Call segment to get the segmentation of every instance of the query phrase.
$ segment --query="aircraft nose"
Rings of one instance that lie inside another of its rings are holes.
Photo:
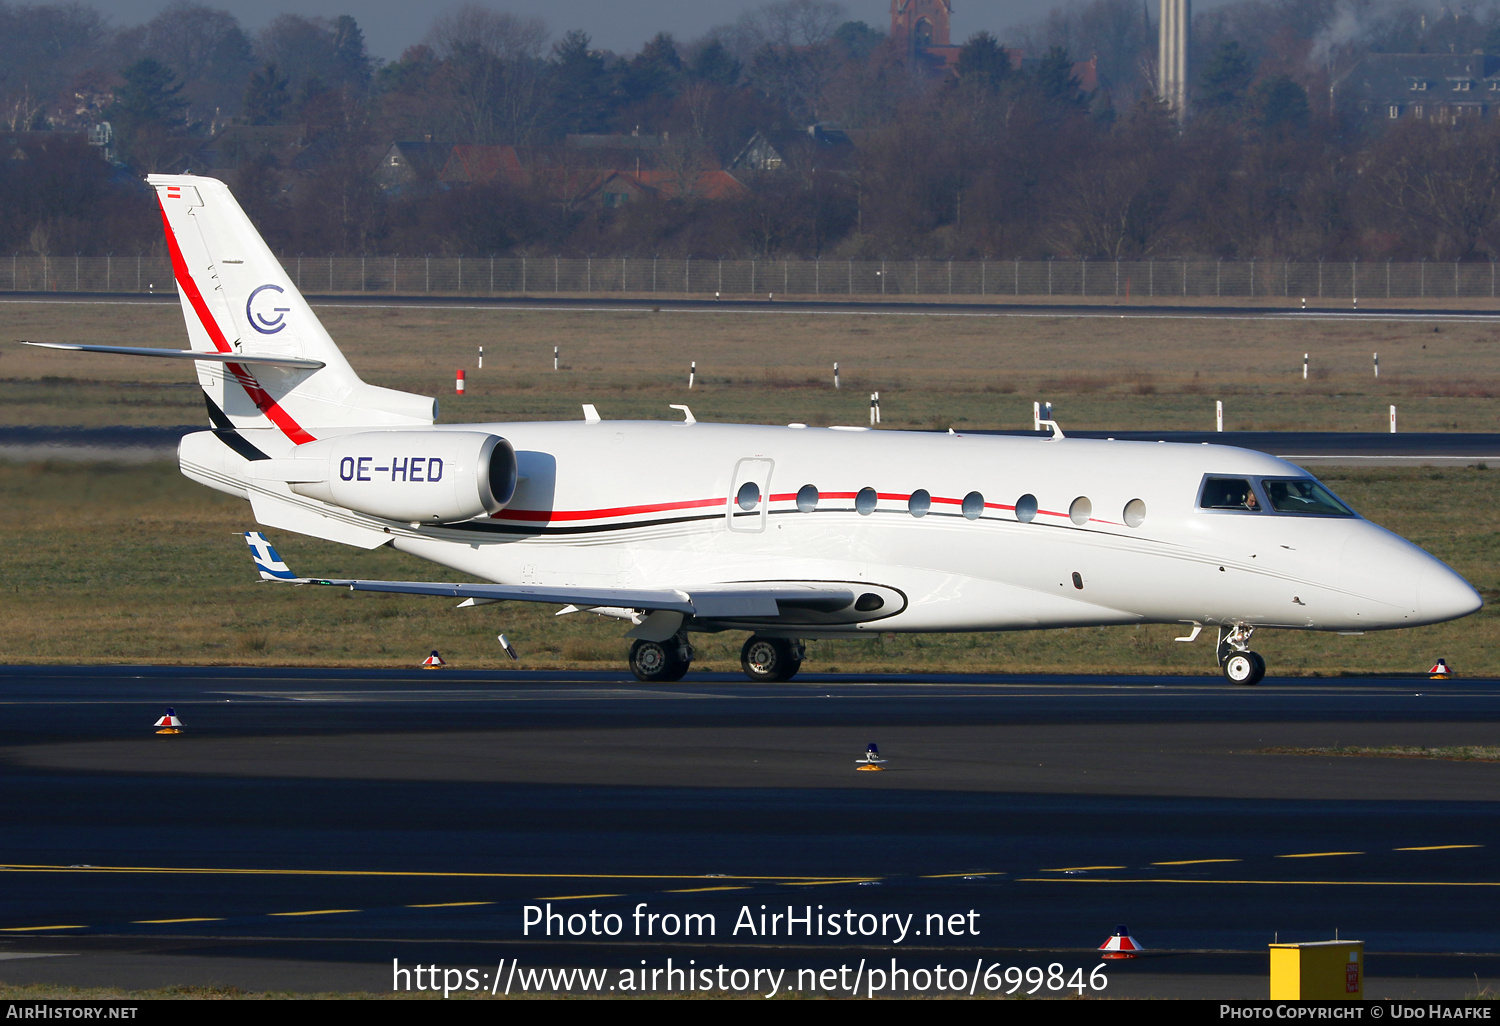
[[[1437,623],[1462,617],[1478,611],[1483,605],[1483,598],[1464,578],[1436,559],[1432,559],[1420,580],[1417,616],[1423,623]]]

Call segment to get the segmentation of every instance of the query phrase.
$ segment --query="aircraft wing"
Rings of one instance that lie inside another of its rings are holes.
[[[854,602],[855,595],[849,588],[780,582],[754,582],[673,588],[646,589],[413,582],[349,579],[315,579],[295,576],[261,532],[244,532],[262,580],[284,583],[343,587],[356,591],[433,595],[480,601],[524,601],[571,605],[581,608],[607,607],[670,612],[710,619],[768,618],[780,616],[784,607],[829,612],[846,608]]]

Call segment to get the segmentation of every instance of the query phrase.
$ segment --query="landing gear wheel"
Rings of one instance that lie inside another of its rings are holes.
[[[631,670],[638,680],[649,683],[669,683],[681,680],[688,670],[692,659],[692,649],[683,636],[679,634],[664,642],[636,640],[630,649],[629,660]]]
[[[1265,674],[1266,666],[1263,658],[1256,652],[1232,652],[1223,662],[1223,671],[1226,679],[1235,684],[1250,686],[1258,684]]]
[[[751,681],[766,683],[790,680],[800,668],[804,652],[804,648],[800,641],[754,635],[746,641],[741,654],[742,670]]]

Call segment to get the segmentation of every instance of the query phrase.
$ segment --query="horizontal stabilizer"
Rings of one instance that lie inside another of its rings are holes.
[[[282,356],[260,356],[235,352],[208,352],[176,349],[38,342],[21,340],[26,345],[59,350],[190,360],[201,362],[271,366],[288,369],[317,370],[326,365],[320,361]]]

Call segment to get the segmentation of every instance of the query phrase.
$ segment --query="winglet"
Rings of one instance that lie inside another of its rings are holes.
[[[303,579],[298,578],[294,575],[263,533],[259,532],[244,532],[244,536],[251,550],[253,559],[263,581],[302,583]]]

